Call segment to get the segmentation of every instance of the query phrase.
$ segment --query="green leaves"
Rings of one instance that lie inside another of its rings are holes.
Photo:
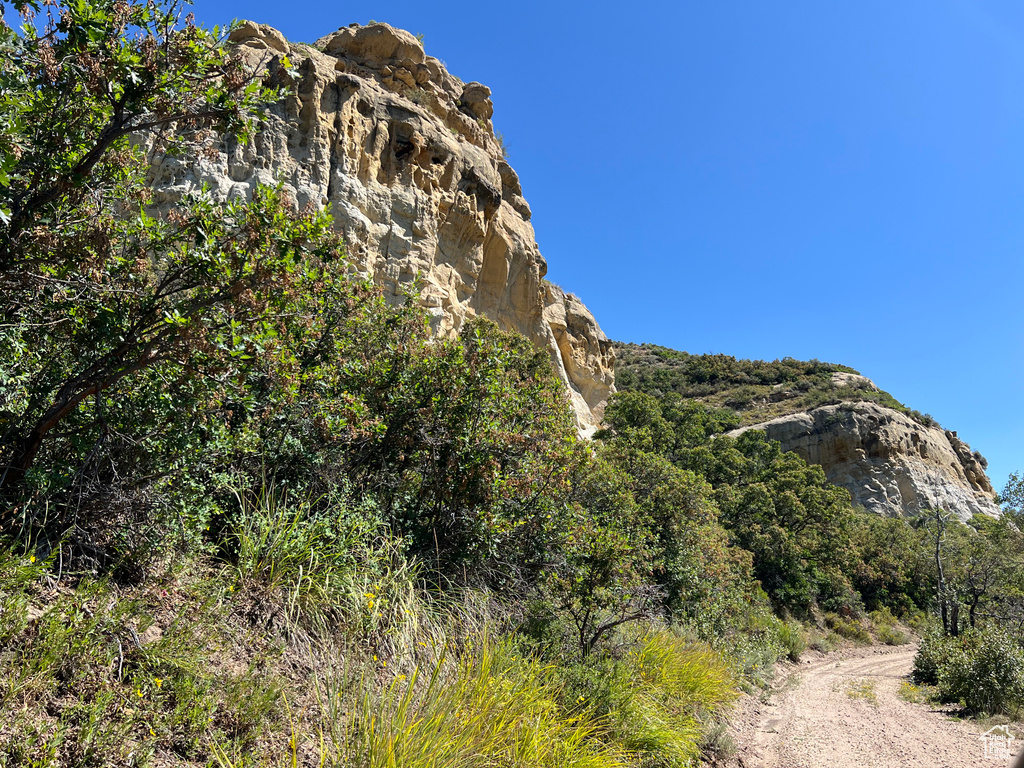
[[[43,7],[45,17],[17,32],[0,25],[0,304],[5,318],[20,318],[5,328],[0,368],[18,373],[7,377],[2,402],[15,416],[0,436],[0,489],[9,510],[45,486],[48,495],[75,484],[108,494],[112,479],[135,490],[168,472],[179,451],[192,451],[203,435],[221,434],[201,407],[179,418],[170,391],[196,406],[223,401],[256,355],[275,354],[276,318],[294,311],[295,297],[309,286],[295,273],[299,262],[318,274],[342,252],[326,216],[298,214],[278,190],[259,190],[252,201],[222,206],[203,193],[185,199],[164,221],[146,216],[145,149],[161,150],[169,140],[185,149],[209,128],[243,132],[256,104],[278,95],[261,87],[214,35],[178,18],[179,6],[109,0],[73,0]],[[54,511],[46,524],[59,532],[64,523]],[[18,3],[24,16],[40,10],[35,3]],[[243,412],[254,411],[252,395],[242,395]],[[127,474],[117,468],[124,460],[138,470]],[[59,510],[56,496],[41,502]],[[22,524],[32,525],[30,512],[23,512]],[[196,418],[208,420],[197,434]]]
[[[704,478],[714,486],[712,517],[719,517],[733,544],[752,554],[754,573],[773,600],[793,611],[807,611],[816,599],[832,600],[836,585],[847,583],[840,573],[852,556],[847,531],[851,513],[848,493],[828,483],[821,469],[792,454],[783,454],[777,442],[769,442],[763,432],[751,430],[734,439],[721,433],[738,425],[737,415],[724,409],[717,409],[671,392],[657,397],[643,392],[627,390],[614,395],[604,414],[609,428],[598,435],[617,449],[638,456],[654,453]],[[676,570],[682,559],[670,555],[664,576],[671,601],[678,605],[700,591],[693,579]],[[732,359],[721,356],[684,356],[687,366],[727,364]],[[642,463],[633,458],[629,471],[636,477]],[[848,584],[838,592],[840,601],[853,593]],[[677,526],[684,541],[688,526]]]
[[[189,18],[179,25],[179,6],[105,0],[76,0],[45,7],[46,19],[38,25],[26,24],[20,34],[4,27],[0,37],[0,117],[0,166],[9,178],[0,191],[0,207],[9,212],[6,226],[12,236],[49,216],[74,219],[86,181],[94,191],[114,182],[131,163],[128,135],[159,131],[154,147],[160,149],[165,129],[174,126],[174,142],[186,142],[209,127],[246,136],[250,112],[259,104],[280,97],[278,91],[261,87],[213,33],[194,26]],[[28,12],[36,5],[19,2],[17,9]]]

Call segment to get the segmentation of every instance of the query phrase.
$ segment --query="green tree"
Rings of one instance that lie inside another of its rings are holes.
[[[0,487],[9,505],[1,523],[10,526],[13,507],[23,502],[35,480],[29,475],[42,453],[67,456],[65,471],[78,472],[108,434],[105,398],[125,382],[168,362],[186,366],[192,349],[259,336],[308,247],[324,256],[334,246],[317,216],[295,214],[277,194],[266,194],[224,217],[209,200],[193,199],[160,223],[145,215],[144,155],[131,138],[173,129],[174,141],[186,147],[210,126],[244,135],[246,118],[259,100],[276,96],[251,79],[214,33],[196,27],[189,16],[179,25],[180,7],[110,0],[45,5],[45,19],[34,18],[41,6],[33,1],[12,4],[25,20],[19,32],[0,24],[0,287],[3,432],[0,436]]]
[[[832,610],[856,608],[857,599],[845,576],[852,553],[849,531],[852,511],[848,492],[829,483],[820,467],[808,464],[794,454],[782,452],[778,441],[769,441],[763,431],[749,430],[735,440],[723,437],[715,440],[711,451],[700,456],[715,490],[715,499],[721,511],[722,521],[735,543],[753,554],[755,575],[775,602],[797,612],[806,612],[816,600]]]
[[[596,457],[581,466],[575,474],[563,539],[559,547],[551,551],[542,581],[543,596],[555,611],[555,617],[569,617],[581,656],[589,655],[601,639],[618,626],[660,614],[661,593],[655,584],[655,536],[648,519],[643,515],[630,488],[631,478],[612,462]]]
[[[605,412],[606,428],[597,434],[598,439],[615,439],[619,442],[627,442],[644,451],[659,453],[678,463],[690,449],[706,445],[712,437],[739,426],[739,418],[735,413],[726,409],[711,408],[697,401],[686,399],[672,391],[658,398],[644,392],[627,390],[615,394],[611,397]]]
[[[888,607],[900,614],[928,605],[933,598],[932,577],[926,543],[922,531],[914,528],[905,520],[898,518],[888,518],[869,513],[855,514],[851,530],[852,541],[856,554],[851,563],[851,582],[862,598],[868,611]]]
[[[1018,527],[1024,526],[1024,477],[1019,473],[1011,473],[1009,478],[1003,490],[999,496],[999,501],[1003,508],[1003,515],[1017,522]]]
[[[659,587],[662,610],[674,619],[683,619],[710,635],[723,632],[752,595],[751,562],[748,554],[729,545],[728,534],[719,523],[719,509],[714,505],[712,488],[703,477],[689,470],[679,468],[662,456],[641,451],[626,444],[614,442],[599,454],[620,471],[624,487],[628,489],[636,507],[633,517],[645,522],[651,560],[651,580]]]
[[[606,411],[607,428],[597,436],[626,454],[640,455],[656,453],[679,469],[710,484],[720,523],[728,531],[731,543],[752,554],[754,574],[770,597],[780,606],[805,613],[817,599],[834,609],[856,609],[859,602],[847,578],[854,553],[848,532],[852,516],[848,492],[829,483],[820,467],[809,465],[794,454],[782,452],[779,442],[769,441],[763,432],[751,429],[734,439],[721,433],[738,425],[736,414],[683,398],[674,392],[658,397],[633,390],[614,395]],[[710,370],[729,361],[721,357],[687,358],[688,367],[698,361]],[[659,524],[668,531],[673,528],[663,520]]]
[[[413,552],[447,573],[500,561],[515,569],[537,569],[547,542],[555,535],[570,468],[584,459],[576,443],[570,406],[561,383],[554,376],[548,355],[517,334],[501,332],[494,323],[483,319],[468,323],[457,340],[431,340],[420,311],[419,331],[373,345],[374,354],[344,355],[348,363],[339,383],[364,408],[367,431],[354,440],[345,462],[350,475],[359,486],[379,497],[398,530],[409,539]]]

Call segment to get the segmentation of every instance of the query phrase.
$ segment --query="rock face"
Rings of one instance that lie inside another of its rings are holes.
[[[831,482],[849,490],[855,504],[869,511],[890,516],[912,515],[924,509],[943,508],[966,520],[976,513],[998,516],[1000,511],[994,500],[994,491],[979,459],[955,433],[937,427],[926,427],[900,412],[868,402],[824,406],[808,412],[793,414],[729,433],[736,436],[747,429],[765,430],[770,439],[780,441],[783,450],[795,452],[808,462],[820,465]]]
[[[374,277],[388,295],[399,298],[414,290],[431,316],[437,334],[455,334],[468,319],[481,314],[549,349],[558,372],[568,386],[581,430],[588,431],[598,424],[614,384],[612,347],[589,311],[578,300],[542,280],[548,268],[538,248],[520,183],[493,132],[491,90],[477,82],[465,83],[450,75],[439,60],[426,55],[418,38],[384,24],[345,27],[310,46],[289,43],[277,30],[246,21],[230,37],[251,65],[265,71],[271,83],[289,87],[290,96],[266,112],[253,142],[244,147],[226,137],[218,140],[204,158],[155,157],[152,172],[156,208],[168,207],[185,192],[206,183],[221,200],[250,196],[255,185],[282,182],[299,207],[330,205],[336,223],[359,270]]]

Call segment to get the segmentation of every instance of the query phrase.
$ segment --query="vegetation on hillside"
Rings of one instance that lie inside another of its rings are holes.
[[[721,354],[694,355],[651,344],[629,344],[616,342],[614,346],[616,357],[616,384],[621,389],[639,390],[658,397],[671,392],[704,402],[714,407],[731,409],[738,414],[742,425],[758,424],[777,417],[843,402],[872,402],[905,413],[927,427],[936,424],[932,417],[908,408],[886,392],[874,388],[865,381],[833,381],[833,375],[839,373],[859,375],[857,371],[846,366],[814,360],[804,362],[789,358],[774,361],[744,360]]]
[[[943,547],[944,586],[936,593],[928,528],[854,515],[845,492],[758,432],[725,438],[737,415],[673,392],[618,394],[608,406],[607,428],[592,445],[578,440],[568,399],[545,352],[481,319],[451,338],[434,338],[414,296],[397,306],[353,270],[324,210],[297,208],[282,188],[257,188],[249,199],[223,203],[205,191],[185,197],[162,219],[147,215],[146,152],[202,152],[212,126],[243,140],[259,102],[282,96],[240,66],[218,36],[179,18],[179,8],[117,0],[85,0],[72,4],[13,3],[25,21],[20,31],[0,25],[0,307],[0,754],[0,765],[351,765],[684,766],[728,744],[708,737],[740,690],[765,683],[775,662],[844,637],[902,640],[893,618],[955,600],[980,625],[1015,599],[1002,577],[973,598],[975,540],[1016,542],[1008,528],[965,527],[962,545]],[[67,120],[45,121],[45,114],[66,109]],[[829,633],[807,633],[795,617]]]
[[[927,510],[916,519],[887,519],[852,511],[846,492],[828,485],[820,468],[808,466],[752,430],[734,439],[723,434],[750,416],[726,407],[714,407],[717,396],[744,382],[803,382],[818,376],[824,386],[838,367],[819,363],[739,361],[723,356],[694,356],[646,346],[629,348],[623,366],[628,375],[617,377],[621,390],[607,406],[605,439],[641,444],[707,479],[730,544],[752,554],[753,573],[777,609],[806,618],[815,610],[829,611],[842,618],[870,611],[882,642],[899,633],[878,615],[915,616],[918,611],[935,611],[935,625],[918,658],[918,680],[935,686],[936,696],[977,713],[1016,715],[1024,703],[1022,647],[1024,640],[1024,540],[1020,510],[1024,505],[1024,482],[1015,474],[1003,492],[1004,516],[998,520],[979,515],[964,524],[949,510]],[[833,630],[848,637],[866,636],[858,626],[838,618],[827,621]]]
[[[0,505],[2,629],[0,755],[5,765],[312,762],[361,765],[474,764],[568,765],[687,764],[698,754],[702,727],[732,699],[745,669],[682,620],[699,612],[703,594],[716,593],[715,617],[738,629],[755,614],[769,634],[746,642],[761,666],[775,658],[769,610],[748,577],[749,559],[726,545],[700,479],[657,459],[619,449],[595,454],[577,440],[568,399],[545,352],[483,320],[468,324],[457,338],[435,339],[413,298],[397,307],[353,270],[324,210],[298,210],[283,189],[261,188],[227,204],[202,191],[185,197],[162,219],[148,215],[145,173],[151,152],[200,152],[226,130],[242,141],[259,103],[282,96],[243,68],[217,34],[198,29],[173,6],[100,0],[68,5],[14,3],[23,27],[0,26],[0,148],[0,267],[2,406]]]

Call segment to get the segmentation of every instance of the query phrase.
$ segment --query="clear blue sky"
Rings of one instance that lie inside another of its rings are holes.
[[[196,0],[195,12],[206,25],[245,17],[275,26],[293,40],[309,42],[349,22],[383,21],[424,35],[427,52],[445,61],[454,75],[492,87],[496,130],[503,133],[533,212],[538,241],[549,263],[549,278],[582,297],[611,338],[752,358],[815,358],[852,365],[909,406],[931,414],[987,456],[994,485],[1001,489],[1010,471],[1024,470],[1024,323],[1024,3],[981,0],[863,0],[857,3],[787,2],[475,3],[373,2],[237,2]]]

